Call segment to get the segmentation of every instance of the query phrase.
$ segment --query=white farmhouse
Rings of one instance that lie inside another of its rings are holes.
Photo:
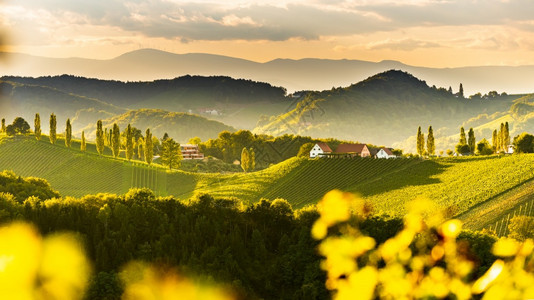
[[[376,154],[376,158],[383,158],[387,159],[392,158],[396,158],[396,155],[393,154],[391,150],[392,149],[386,148],[380,148]]]
[[[310,152],[310,158],[320,157],[325,154],[329,154],[333,152],[332,151],[330,147],[325,143],[323,142],[318,142],[320,143],[316,143]]]
[[[505,152],[507,154],[513,154],[514,152],[514,146],[512,145],[508,145],[508,146]]]

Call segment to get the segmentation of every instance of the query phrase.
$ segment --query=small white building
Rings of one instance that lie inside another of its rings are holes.
[[[376,154],[376,158],[383,158],[387,159],[392,158],[396,158],[396,157],[391,150],[392,149],[386,148],[380,148]]]
[[[514,146],[512,145],[508,145],[508,146],[505,152],[507,154],[513,154],[514,152]]]
[[[324,142],[320,142],[316,144],[315,144],[313,148],[310,151],[310,158],[320,157],[325,154],[329,154],[333,152],[332,151],[330,147],[325,143]]]

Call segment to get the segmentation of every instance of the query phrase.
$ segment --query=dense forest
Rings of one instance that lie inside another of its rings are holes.
[[[3,76],[1,80],[25,84],[51,87],[66,92],[103,100],[112,104],[123,107],[132,107],[137,103],[160,94],[172,91],[178,91],[191,97],[198,93],[207,94],[212,102],[221,102],[230,100],[237,103],[244,103],[254,101],[280,101],[284,99],[286,92],[285,88],[275,87],[267,83],[241,79],[235,79],[225,76],[192,76],[188,75],[167,80],[159,80],[148,82],[127,82],[95,79],[68,75],[61,76],[27,77]]]

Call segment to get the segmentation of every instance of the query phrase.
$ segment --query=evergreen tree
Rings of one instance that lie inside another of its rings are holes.
[[[149,128],[146,130],[145,138],[145,142],[144,151],[145,161],[150,165],[153,159],[153,150],[152,135]]]
[[[255,169],[256,164],[255,159],[255,153],[252,147],[249,150],[249,171],[254,171]]]
[[[416,140],[417,138],[417,152],[421,157],[424,153],[424,147],[425,149],[424,140],[424,135],[421,131],[421,127],[419,125]]]
[[[429,126],[427,140],[427,150],[429,155],[435,155],[435,143],[434,139],[432,126]]]
[[[505,127],[504,123],[502,123],[500,124],[499,137],[499,152],[504,150],[505,138]]]
[[[503,148],[506,152],[508,149],[508,145],[510,145],[510,141],[509,126],[508,122],[506,122],[504,126],[503,139]]]
[[[467,142],[465,132],[463,127],[461,127],[460,132],[460,137],[459,144],[463,145],[467,144]]]
[[[452,96],[453,92],[452,88],[450,85],[448,91]]]
[[[247,148],[245,146],[242,150],[241,155],[241,160],[240,164],[244,172],[248,172],[249,170],[249,152]]]
[[[462,83],[460,83],[459,90],[459,94],[458,92],[459,98],[464,98],[464,91]]]
[[[57,124],[56,117],[54,113],[53,112],[50,116],[50,131],[49,138],[51,143],[54,145],[57,139],[56,132],[56,128]]]
[[[41,132],[40,117],[39,113],[36,113],[34,121],[34,133],[37,140],[40,140],[41,136]]]
[[[498,134],[496,128],[493,132],[492,137],[492,147],[494,152],[496,152],[498,148]]]
[[[140,160],[144,160],[144,143],[145,143],[143,138],[141,137],[140,136],[137,142],[138,146],[137,158]]]
[[[108,128],[105,128],[103,134],[103,138],[104,142],[103,142],[105,146],[110,147],[110,135],[108,131]]]
[[[2,118],[1,123],[1,127],[0,131],[1,133],[5,133],[6,131],[6,129],[5,118]]]
[[[476,141],[474,131],[471,127],[468,133],[468,143],[470,150],[471,153],[475,153]]]
[[[115,123],[113,124],[112,138],[111,143],[113,156],[116,158],[119,156],[120,150],[120,130],[118,125]]]
[[[171,171],[173,167],[178,168],[182,159],[182,155],[180,149],[180,145],[171,138],[167,137],[162,144],[162,148],[161,159],[163,164],[168,166]]]
[[[126,159],[130,161],[133,155],[133,142],[132,129],[130,124],[128,124],[126,131]]]
[[[70,119],[67,119],[66,124],[65,139],[65,143],[66,147],[70,148],[71,144],[72,134],[72,129],[70,121]]]
[[[84,133],[84,131],[82,131],[81,138],[80,150],[83,152],[86,151],[86,141]]]
[[[97,152],[100,154],[98,155],[103,155],[105,145],[104,132],[102,128],[102,121],[100,120],[97,121],[96,138],[96,144]]]

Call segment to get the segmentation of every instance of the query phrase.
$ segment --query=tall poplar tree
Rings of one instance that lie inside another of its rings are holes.
[[[0,131],[1,133],[5,133],[6,131],[5,118],[2,118],[1,123],[1,127]]]
[[[473,128],[470,128],[469,132],[468,133],[468,145],[470,149],[470,152],[473,153],[475,152],[476,142],[475,136]]]
[[[57,121],[56,120],[56,116],[53,112],[50,116],[50,131],[49,138],[51,143],[54,145],[57,139],[56,132]]]
[[[427,143],[427,150],[429,155],[435,155],[435,141],[434,139],[432,126],[429,126],[428,130]]]
[[[110,142],[108,128],[105,128],[103,132],[103,135],[104,145],[110,147]]]
[[[503,141],[503,148],[506,152],[508,149],[508,145],[510,145],[510,141],[509,126],[508,122],[506,122],[504,126]]]
[[[112,138],[111,143],[113,156],[116,158],[119,156],[120,148],[120,130],[118,125],[115,123],[113,124]]]
[[[249,152],[247,148],[245,146],[242,150],[241,155],[241,159],[240,164],[244,172],[248,172],[249,170]]]
[[[132,129],[130,124],[127,125],[126,134],[126,159],[130,161],[133,155],[133,142]]]
[[[145,161],[150,165],[153,159],[153,152],[152,135],[149,128],[148,130],[147,128],[145,138],[145,142],[144,151]]]
[[[424,135],[421,131],[421,127],[419,125],[417,135],[416,137],[417,141],[416,140],[417,144],[416,149],[418,154],[421,156],[423,155],[425,146],[424,143]]]
[[[100,120],[97,121],[96,138],[96,143],[97,153],[98,151],[99,155],[103,155],[104,150],[105,146],[105,139],[104,132],[102,126],[102,121]]]
[[[500,124],[499,137],[499,151],[503,151],[504,150],[505,138],[505,127],[504,123],[502,123]]]
[[[494,131],[493,129],[493,134],[491,138],[491,145],[493,148],[493,152],[497,152],[499,148],[499,136],[497,134],[497,129],[495,129]]]
[[[41,136],[41,132],[40,117],[39,113],[36,113],[34,121],[34,133],[37,140],[40,140]]]
[[[144,141],[142,137],[139,137],[137,144],[138,144],[137,157],[140,160],[144,160]]]
[[[65,138],[65,143],[66,147],[70,148],[71,144],[72,134],[72,127],[70,121],[70,119],[67,119],[66,123]]]
[[[459,93],[458,93],[460,98],[464,98],[464,91],[462,83],[460,83],[459,89]]]
[[[82,131],[81,138],[80,150],[83,152],[86,151],[86,141],[84,133],[84,131]]]
[[[462,127],[461,126],[460,133],[460,137],[459,144],[463,145],[467,144],[467,142],[464,128]]]
[[[255,169],[256,164],[255,159],[255,153],[252,147],[249,150],[249,171],[254,171]]]

